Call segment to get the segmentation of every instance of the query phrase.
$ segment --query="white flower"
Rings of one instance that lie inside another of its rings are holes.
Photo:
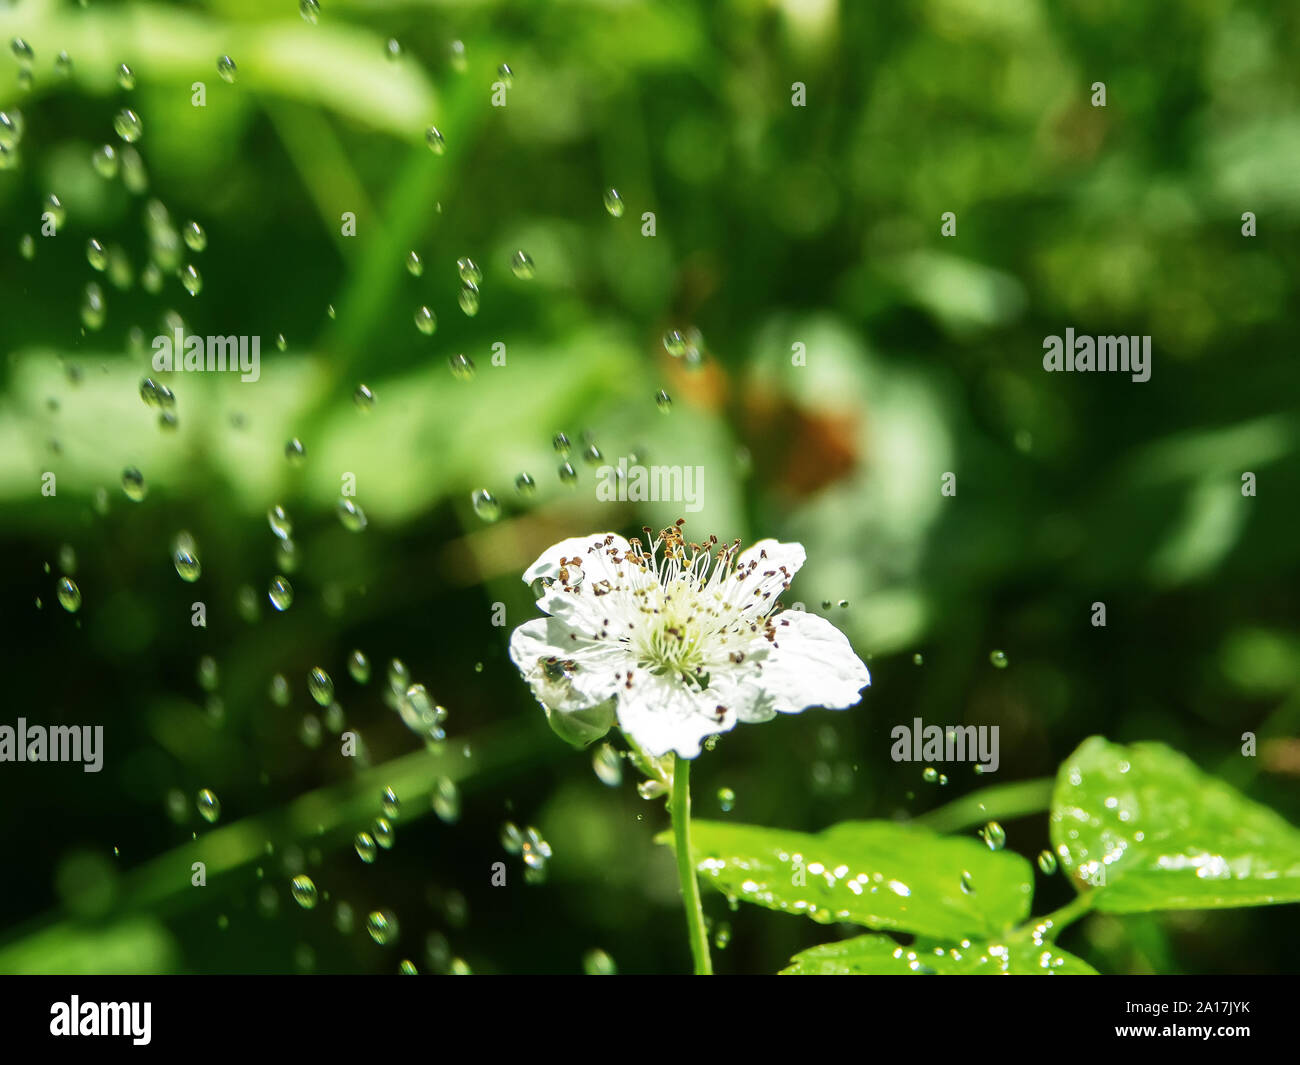
[[[542,591],[537,605],[547,616],[520,625],[512,635],[509,654],[556,726],[590,741],[612,724],[612,708],[624,733],[646,754],[658,758],[672,751],[689,759],[699,754],[703,738],[732,729],[737,722],[759,722],[814,706],[842,708],[856,704],[871,677],[844,635],[823,617],[797,610],[775,613],[777,598],[806,559],[802,545],[766,539],[740,553],[740,541],[718,548],[715,536],[703,545],[685,544],[679,524],[660,533],[646,552],[641,543],[608,533],[563,540],[542,554],[522,578]]]

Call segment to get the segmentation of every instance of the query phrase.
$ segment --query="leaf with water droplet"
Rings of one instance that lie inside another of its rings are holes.
[[[1140,743],[1125,747],[1091,736],[1061,765],[1053,795],[1050,836],[1063,866],[1080,888],[1098,891],[1097,909],[1115,913],[1235,907],[1300,901],[1300,832],[1276,813],[1198,769],[1187,757],[1160,743]]]
[[[1052,946],[1014,940],[1005,942],[967,941],[942,945],[920,941],[906,948],[890,938],[880,935],[865,935],[808,949],[796,955],[780,975],[987,975],[1004,974],[1027,975],[1096,975],[1096,970],[1081,959]]]
[[[970,838],[944,837],[918,826],[881,822],[843,822],[816,834],[702,820],[692,822],[693,848],[701,877],[730,896],[775,910],[803,914],[821,923],[844,921],[872,928],[914,932],[944,938],[997,935],[1028,916],[1032,889],[1030,864],[1016,854],[992,851]],[[967,894],[960,887],[965,872],[979,891]],[[671,835],[665,832],[657,841],[671,843]]]

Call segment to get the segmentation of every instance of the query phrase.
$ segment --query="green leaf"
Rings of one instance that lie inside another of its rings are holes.
[[[613,699],[596,706],[578,711],[561,711],[543,706],[550,727],[559,737],[575,748],[582,749],[606,735],[615,722],[615,711]]]
[[[843,822],[817,834],[707,821],[692,821],[693,851],[700,874],[727,895],[772,909],[803,914],[821,923],[847,921],[871,928],[916,932],[947,940],[968,936],[995,936],[1027,916],[1032,894],[1032,873],[1026,860],[1007,852],[992,852],[976,840],[940,836],[921,827],[884,822]],[[672,842],[666,834],[659,841]]]
[[[1123,747],[1096,736],[1086,740],[1060,768],[1053,798],[1050,835],[1062,862],[1081,887],[1098,891],[1097,909],[1114,913],[1246,906],[1300,901],[1300,832],[1268,808],[1251,801],[1226,784],[1201,772],[1190,760],[1162,744],[1144,743]]]
[[[795,956],[781,975],[992,975],[1003,974],[1026,975],[1097,975],[1096,970],[1082,960],[1050,945],[1035,945],[1027,941],[1008,941],[1000,943],[966,941],[945,946],[903,947],[884,935],[863,935],[845,941],[817,946]]]

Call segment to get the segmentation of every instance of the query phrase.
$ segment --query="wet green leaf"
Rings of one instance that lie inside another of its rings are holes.
[[[1123,747],[1094,736],[1083,743],[1059,769],[1051,818],[1051,837],[1064,866],[1082,888],[1098,890],[1097,909],[1117,913],[1169,909],[1221,908],[1300,901],[1300,833],[1281,817],[1200,770],[1186,757],[1161,744],[1144,743]]]
[[[871,928],[914,932],[942,938],[960,938],[967,935],[994,936],[1028,915],[1033,877],[1028,863],[1016,854],[991,851],[975,840],[940,836],[920,827],[883,822],[844,822],[816,834],[697,820],[692,823],[693,849],[701,877],[732,897],[772,909],[803,914],[821,923],[847,921]]]
[[[1003,974],[1026,975],[1096,975],[1096,971],[1083,960],[1051,946],[1015,941],[1000,943],[968,940],[946,946],[902,947],[886,936],[864,935],[847,940],[811,948],[795,956],[781,975],[992,975]]]

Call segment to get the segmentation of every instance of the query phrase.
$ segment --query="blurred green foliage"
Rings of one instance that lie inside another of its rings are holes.
[[[477,971],[578,971],[585,950],[602,946],[625,972],[686,970],[688,957],[660,804],[597,781],[588,757],[558,743],[504,653],[509,631],[535,612],[518,574],[561,536],[670,523],[678,506],[599,504],[585,463],[573,489],[558,481],[552,434],[591,435],[604,455],[704,467],[705,504],[687,534],[799,539],[810,556],[791,593],[847,631],[875,680],[860,707],[739,729],[696,765],[697,815],[814,832],[838,820],[917,818],[990,783],[955,765],[943,788],[888,757],[890,728],[914,719],[1001,727],[1001,784],[1047,779],[1085,736],[1164,741],[1291,821],[1300,821],[1300,653],[1294,501],[1300,491],[1296,287],[1300,221],[1300,10],[1260,1],[1204,0],[1156,10],[1107,0],[482,3],[325,0],[316,26],[289,0],[161,4],[24,2],[0,7],[0,40],[23,36],[36,54],[30,88],[10,55],[0,56],[0,109],[21,112],[22,140],[0,159],[0,504],[6,709],[0,719],[105,725],[106,769],[0,764],[0,837],[5,845],[0,971],[395,971],[402,957],[434,970],[455,954]],[[1088,918],[1063,937],[1064,948],[1105,972],[1294,971],[1299,918],[1293,908]],[[262,380],[171,374],[179,426],[165,432],[138,392],[169,311],[196,334],[261,336]],[[205,227],[201,293],[113,286],[86,263],[87,240],[121,246],[138,277],[147,263],[146,203]],[[813,923],[730,909],[713,894],[709,917],[733,927],[718,970],[773,972],[828,935]],[[1152,380],[1042,372],[1042,339],[1065,330],[1153,336]],[[449,709],[446,749],[429,753],[380,696],[394,655]],[[98,176],[90,160],[122,106],[141,115],[147,191]],[[330,730],[312,747],[306,674],[326,667],[365,756],[342,759]],[[537,826],[555,850],[545,883],[528,885],[497,837],[504,820]],[[294,606],[273,612],[264,589],[281,567],[264,513],[279,502],[295,519]],[[351,848],[390,783],[404,800],[395,847],[364,866]],[[1031,857],[1048,844],[1044,804],[1003,819],[1010,849]],[[332,514],[342,472],[354,473],[370,527],[349,534]],[[707,357],[696,371],[664,354],[670,328],[698,328]],[[178,530],[196,537],[204,573],[185,585],[168,559]],[[457,309],[457,258],[483,267],[481,312]],[[429,810],[440,776],[459,782],[460,818],[449,825]],[[379,948],[363,929],[371,908],[398,914],[399,943]],[[308,912],[289,898],[289,876],[304,869],[330,897]],[[104,326],[87,330],[78,311],[90,280],[106,293]],[[474,489],[492,489],[506,513],[486,526],[469,505]],[[56,237],[41,236],[42,202],[54,192],[68,211]],[[65,614],[53,594],[63,572],[79,582],[85,605]],[[206,786],[223,801],[217,827],[198,820],[192,796]],[[143,471],[150,495],[135,505],[117,487],[125,466]],[[195,679],[201,655],[218,661],[217,708]],[[368,687],[346,677],[354,646],[373,660]],[[1061,876],[1036,885],[1044,907],[1073,893]],[[478,366],[472,382],[453,379],[446,360],[462,351]],[[514,70],[505,108],[490,103],[501,62]],[[524,248],[537,277],[514,278],[509,257]],[[274,673],[290,679],[287,708],[267,696]],[[188,886],[196,853],[210,863],[207,888]],[[421,304],[439,316],[432,338],[412,323]],[[363,381],[378,397],[368,417],[351,400]],[[261,605],[252,623],[236,607],[245,585]],[[616,220],[601,205],[611,185],[628,206]],[[307,447],[301,468],[282,457],[291,436]],[[511,886],[490,887],[491,863],[505,860]],[[534,499],[513,492],[521,470],[538,481]],[[239,64],[232,85],[215,74],[223,53]],[[443,156],[424,145],[429,123],[446,136]],[[339,899],[357,915],[350,932],[335,926]],[[207,602],[207,628],[190,626],[193,601]],[[1258,757],[1240,756],[1245,731],[1259,734]],[[957,213],[957,237],[939,236],[944,211]],[[1107,107],[1089,106],[1093,82],[1106,82]],[[1240,235],[1244,211],[1258,215],[1258,237]],[[1107,627],[1090,625],[1092,603],[1107,603]]]

